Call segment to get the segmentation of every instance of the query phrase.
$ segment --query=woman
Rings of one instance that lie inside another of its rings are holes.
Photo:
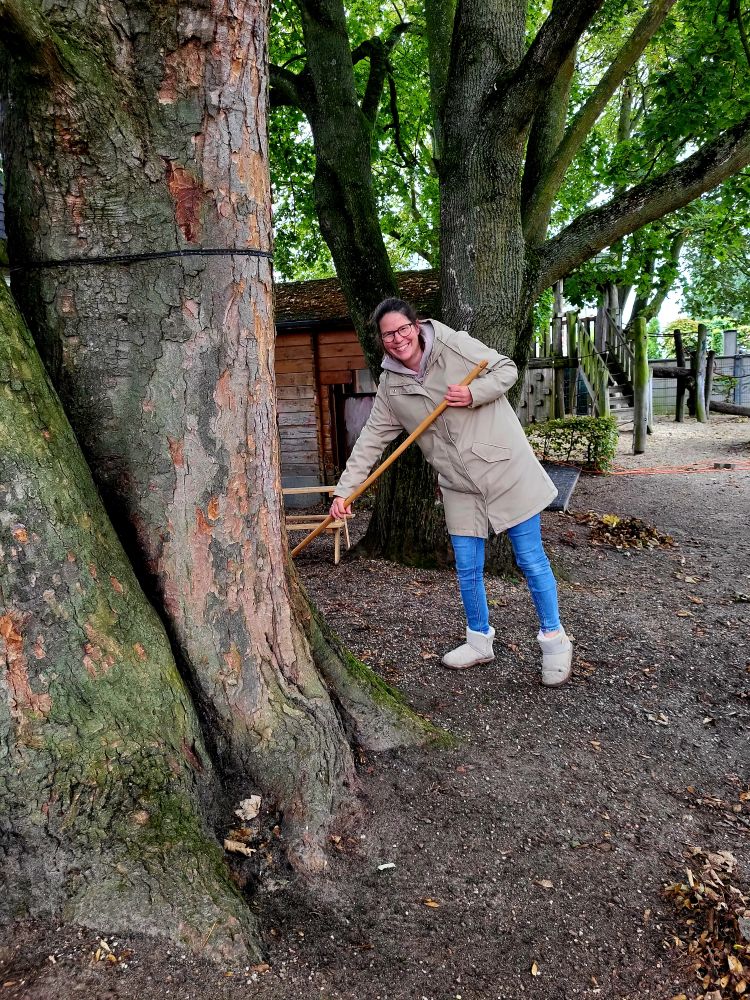
[[[505,393],[517,380],[516,364],[463,332],[457,332],[434,320],[418,321],[412,305],[393,297],[379,304],[371,318],[385,352],[383,370],[373,408],[336,487],[330,513],[337,519],[352,513],[342,500],[364,481],[386,445],[404,430],[410,432],[445,398],[449,408],[417,439],[421,449],[438,474],[448,529],[454,549],[460,591],[467,619],[466,642],[443,657],[442,664],[451,669],[463,669],[492,661],[495,631],[490,625],[483,575],[487,530],[508,531],[516,560],[528,583],[540,623],[538,640],[542,653],[542,684],[554,687],[564,683],[571,674],[572,646],[559,621],[556,583],[541,542],[540,513],[556,495],[557,490],[535,457]],[[488,367],[468,387],[458,384],[484,358]]]

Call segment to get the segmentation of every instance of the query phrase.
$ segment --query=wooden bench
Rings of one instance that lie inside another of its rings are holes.
[[[316,528],[329,515],[323,514],[302,514],[298,515],[286,514],[285,519],[287,532],[296,531],[304,531],[308,533]],[[338,565],[341,555],[341,532],[344,531],[347,550],[350,546],[347,520],[334,520],[326,527],[325,531],[334,534],[334,564]],[[316,486],[314,487],[293,487],[282,489],[282,495],[326,494],[331,496],[336,486]]]

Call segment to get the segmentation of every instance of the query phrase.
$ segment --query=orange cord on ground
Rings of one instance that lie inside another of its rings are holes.
[[[615,467],[607,474],[615,476],[640,475],[684,474],[695,473],[705,473],[738,472],[750,471],[750,460],[735,460],[731,462],[731,468],[714,467],[714,464],[700,463],[678,467],[660,467],[627,469]]]

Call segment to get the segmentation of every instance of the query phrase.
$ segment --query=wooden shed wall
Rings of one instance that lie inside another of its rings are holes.
[[[321,395],[324,401],[321,440],[324,471],[329,478],[335,477],[337,470],[335,436],[335,415],[332,403],[330,386],[353,383],[353,371],[367,368],[366,362],[356,334],[353,330],[337,330],[318,333],[317,338],[318,364]]]
[[[277,337],[275,355],[275,365],[277,389],[277,405],[281,450],[282,481],[284,486],[315,485],[320,482],[321,473],[319,424],[312,334],[295,332]]]
[[[331,386],[352,383],[353,371],[366,368],[366,362],[356,334],[352,329],[281,332],[277,334],[275,361],[283,486],[312,485],[325,482],[336,474],[335,414],[331,398]]]

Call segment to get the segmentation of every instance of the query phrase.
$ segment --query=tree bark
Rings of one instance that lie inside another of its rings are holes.
[[[181,251],[179,258],[30,269],[14,274],[14,285],[119,532],[166,621],[220,770],[243,788],[254,782],[280,807],[290,860],[309,872],[324,867],[326,832],[354,812],[354,768],[346,733],[327,690],[346,678],[337,706],[356,741],[382,747],[384,729],[391,733],[390,745],[429,739],[430,727],[406,713],[390,692],[373,693],[364,683],[353,716],[352,684],[364,667],[344,659],[322,679],[316,665],[330,665],[333,649],[324,654],[288,558],[283,521],[276,426],[270,260],[270,197],[266,147],[266,0],[179,9],[154,0],[134,10],[96,8],[83,23],[71,7],[55,9],[53,28],[67,43],[60,57],[64,71],[36,78],[14,63],[11,83],[14,96],[5,135],[11,251],[15,262]]]
[[[728,403],[711,399],[710,402],[710,409],[715,412],[725,414],[742,416],[746,417],[750,417],[750,407]]]
[[[146,599],[106,515],[78,445],[4,282],[0,282],[0,587],[0,868],[4,890],[0,897],[0,918],[62,912],[67,919],[115,932],[158,931],[187,946],[231,960],[260,954],[250,913],[232,885],[220,849],[206,823],[219,821],[216,779],[187,690],[179,676],[164,628]]]

